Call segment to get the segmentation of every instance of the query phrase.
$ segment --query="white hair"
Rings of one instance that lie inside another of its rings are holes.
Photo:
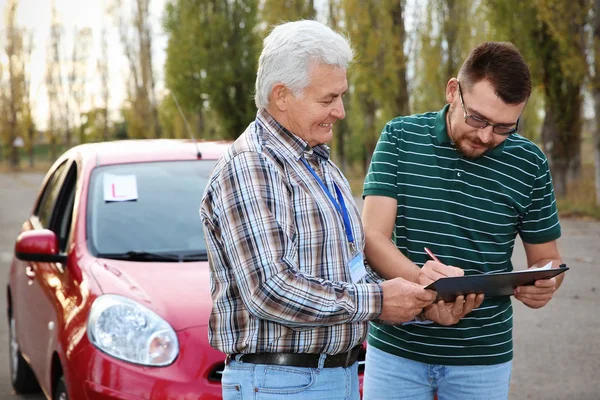
[[[296,97],[310,84],[310,69],[312,65],[322,64],[340,67],[346,69],[352,60],[354,55],[349,40],[320,22],[309,20],[302,20],[282,24],[275,27],[263,42],[263,48],[259,60],[256,84],[255,104],[259,109],[268,107],[271,90],[277,84],[282,84],[292,91]]]

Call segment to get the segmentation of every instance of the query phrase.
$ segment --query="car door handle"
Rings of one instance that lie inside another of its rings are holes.
[[[25,275],[30,279],[34,279],[35,277],[35,272],[33,268],[34,267],[28,266],[25,269]]]

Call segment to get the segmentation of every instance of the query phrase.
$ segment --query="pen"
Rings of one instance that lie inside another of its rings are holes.
[[[431,250],[426,247],[424,247],[425,252],[431,257],[431,259],[437,262],[441,263],[439,259],[431,252]]]

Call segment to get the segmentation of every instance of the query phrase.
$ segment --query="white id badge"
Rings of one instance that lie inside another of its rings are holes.
[[[366,274],[366,270],[364,264],[363,256],[362,252],[358,252],[350,261],[348,264],[350,270],[352,282],[356,283],[362,279]]]

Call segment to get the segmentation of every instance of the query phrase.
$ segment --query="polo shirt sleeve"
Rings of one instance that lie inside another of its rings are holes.
[[[540,244],[552,241],[558,239],[561,235],[561,231],[552,180],[546,157],[544,155],[536,175],[532,189],[531,196],[531,201],[529,206],[522,217],[519,227],[519,234],[524,242],[532,244]]]
[[[370,195],[391,197],[397,200],[397,169],[399,158],[398,141],[394,126],[390,121],[383,129],[375,149],[365,181],[363,191],[363,198]]]

